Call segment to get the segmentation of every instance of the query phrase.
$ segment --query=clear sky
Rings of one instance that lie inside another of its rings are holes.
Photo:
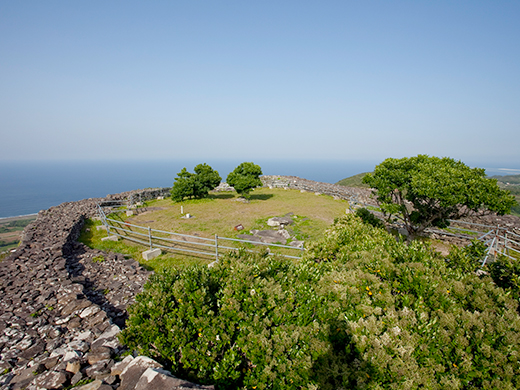
[[[0,1],[0,160],[51,159],[79,159],[236,158],[248,161],[260,158],[334,160],[370,160],[426,154],[451,157],[471,162],[492,162],[520,169],[520,1],[213,1]]]

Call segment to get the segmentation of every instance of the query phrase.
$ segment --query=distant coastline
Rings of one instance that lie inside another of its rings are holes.
[[[20,215],[16,216],[4,217],[0,217],[0,223],[4,223],[19,220],[30,219],[31,217],[35,217],[39,214],[37,213],[32,213],[30,214]]]
[[[144,188],[168,187],[172,185],[177,173],[185,166],[190,172],[198,163],[206,162],[219,172],[223,180],[243,159],[214,160],[201,158],[185,160],[131,161],[19,161],[0,161],[0,220],[9,217],[24,217],[63,203],[104,196]],[[368,161],[346,160],[342,161],[304,160],[251,159],[262,167],[264,175],[288,175],[331,184],[362,172],[371,172],[380,161]],[[504,175],[508,173],[516,174],[520,167],[504,168],[505,164],[497,163],[493,169],[487,164],[482,164],[489,176],[496,174]],[[468,163],[473,167],[479,164]]]

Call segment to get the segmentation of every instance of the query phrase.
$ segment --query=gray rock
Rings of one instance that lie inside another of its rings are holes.
[[[11,379],[10,382],[12,384],[20,383],[24,383],[28,384],[29,383],[33,380],[35,376],[34,371],[32,367],[30,367],[18,371]]]
[[[135,390],[147,390],[152,389],[157,390],[190,389],[214,389],[214,386],[202,386],[194,385],[193,383],[179,379],[171,375],[168,371],[158,368],[147,368],[142,374],[135,386]]]
[[[10,384],[15,375],[12,373],[10,372],[1,376],[0,377],[0,387],[1,385],[3,389],[5,385],[6,386]]]
[[[291,238],[291,236],[289,232],[287,230],[283,229],[279,229],[277,233],[284,238],[287,239]]]
[[[267,225],[270,226],[274,227],[283,226],[287,226],[292,224],[295,222],[289,217],[272,217],[274,218],[269,218],[268,222],[267,220]]]
[[[108,328],[104,332],[101,336],[100,336],[92,343],[91,348],[93,349],[97,347],[107,347],[115,349],[121,346],[117,338],[117,336],[121,330],[117,325],[113,324]]]
[[[123,372],[130,362],[131,362],[135,359],[130,355],[125,357],[122,361],[115,364],[111,369],[111,375],[118,376]]]
[[[96,347],[98,348],[93,348],[93,350],[86,355],[87,360],[90,365],[100,361],[110,359],[112,356],[112,351],[110,348],[106,347]]]
[[[285,238],[275,230],[264,230],[262,231],[258,231],[255,235],[260,237],[263,243],[281,243],[282,245],[286,243],[287,239]]]
[[[75,340],[67,344],[67,347],[68,349],[78,351],[84,353],[88,351],[90,347],[90,345],[88,342],[80,340]]]
[[[57,389],[61,388],[63,384],[67,382],[68,378],[64,371],[50,371],[41,375],[34,380],[36,385],[45,389]]]
[[[133,390],[138,382],[143,373],[149,368],[163,368],[162,365],[151,359],[143,356],[139,356],[131,361],[126,367],[123,371],[120,376],[121,380],[121,385],[118,390]]]
[[[114,364],[113,360],[109,359],[105,359],[105,360],[98,361],[91,365],[85,369],[85,374],[89,377],[94,377],[94,378],[101,375],[109,374],[111,370],[112,365]]]
[[[84,378],[83,373],[81,371],[77,371],[72,377],[70,381],[71,385],[74,386],[81,380]]]
[[[290,241],[289,245],[295,247],[300,247],[300,248],[304,245],[304,241],[301,241],[295,240],[291,242]]]

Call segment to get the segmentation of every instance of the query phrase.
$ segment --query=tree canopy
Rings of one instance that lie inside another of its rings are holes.
[[[178,173],[172,188],[171,193],[172,199],[175,201],[181,201],[185,198],[189,198],[193,197],[198,198],[206,197],[212,189],[219,185],[221,178],[218,171],[214,170],[208,165],[206,163],[197,165],[194,169],[195,173],[189,173],[185,167]]]
[[[214,170],[208,165],[205,163],[197,165],[194,169],[196,180],[196,195],[194,196],[199,196],[203,197],[207,196],[209,192],[219,185],[222,180],[218,172],[219,171]]]
[[[382,211],[390,217],[394,216],[403,222],[410,236],[418,235],[430,226],[445,227],[449,225],[449,219],[457,219],[472,214],[483,214],[491,212],[495,212],[500,215],[507,213],[516,202],[509,192],[500,189],[495,179],[486,178],[484,169],[469,167],[462,162],[447,157],[442,158],[419,155],[415,157],[397,159],[389,158],[377,165],[373,173],[366,175],[363,180],[374,189]]]
[[[243,162],[232,171],[227,177],[226,182],[230,185],[234,187],[238,194],[247,196],[251,190],[262,185],[262,183],[259,177],[262,175],[261,167],[257,165],[252,162]]]

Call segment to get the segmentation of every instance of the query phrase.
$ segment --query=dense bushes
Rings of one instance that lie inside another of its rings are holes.
[[[122,341],[127,345],[163,362],[179,376],[203,383],[215,383],[218,388],[277,389],[321,389],[358,388],[382,389],[501,388],[519,388],[520,319],[516,311],[518,304],[494,284],[491,278],[466,271],[460,258],[470,254],[462,252],[450,263],[419,243],[401,244],[385,231],[362,223],[357,217],[350,215],[336,222],[322,241],[310,247],[305,259],[297,263],[260,254],[255,255],[244,252],[222,259],[216,267],[174,270],[154,275],[131,309],[127,329],[123,330]]]
[[[491,263],[489,267],[491,276],[497,285],[511,292],[512,296],[517,300],[520,300],[520,264],[518,260],[514,260],[505,256],[499,256],[495,262]]]

